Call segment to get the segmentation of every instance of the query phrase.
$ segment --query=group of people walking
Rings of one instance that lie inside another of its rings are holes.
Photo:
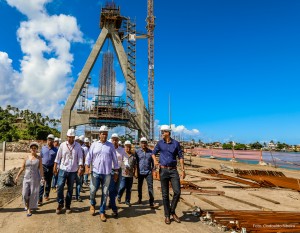
[[[100,187],[102,192],[99,205],[100,221],[106,222],[106,203],[112,209],[114,218],[118,216],[118,208],[116,202],[121,203],[124,192],[125,194],[125,204],[131,207],[131,192],[134,178],[138,179],[138,204],[142,204],[142,190],[144,179],[147,183],[149,199],[149,207],[154,208],[155,206],[154,201],[153,178],[152,174],[154,170],[159,170],[165,219],[166,225],[171,223],[171,215],[175,222],[180,222],[175,210],[180,197],[180,178],[177,168],[177,159],[179,159],[183,180],[185,177],[183,154],[179,142],[171,138],[171,130],[169,126],[163,125],[161,129],[162,140],[158,141],[153,151],[148,146],[148,140],[144,136],[140,140],[140,147],[133,153],[131,141],[125,141],[124,148],[120,146],[120,142],[118,134],[114,133],[108,142],[108,132],[109,130],[107,126],[101,126],[99,132],[99,140],[94,142],[90,146],[88,138],[81,136],[75,138],[75,130],[70,128],[67,132],[67,140],[59,145],[57,145],[56,140],[52,134],[48,135],[47,140],[47,145],[43,146],[40,151],[40,157],[37,153],[39,145],[35,141],[30,144],[31,154],[25,159],[21,168],[15,180],[16,183],[20,175],[25,170],[22,193],[28,217],[32,215],[31,210],[37,208],[38,204],[42,205],[44,201],[48,201],[51,187],[57,191],[57,199],[58,205],[56,209],[57,214],[61,214],[64,207],[67,214],[71,212],[71,205],[73,194],[73,187],[76,183],[76,193],[75,197],[77,201],[82,201],[80,194],[82,190],[82,184],[88,185],[88,177],[90,174],[90,211],[91,215],[95,215],[96,209],[96,194]],[[171,204],[169,198],[169,186],[170,182],[174,193]],[[67,184],[67,191],[64,196],[64,188]],[[158,162],[156,156],[159,152],[160,156]]]

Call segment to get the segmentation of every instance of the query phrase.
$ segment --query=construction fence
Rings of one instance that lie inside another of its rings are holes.
[[[5,167],[6,151],[6,142],[4,141],[5,142],[0,142],[0,167],[1,171],[5,171]]]

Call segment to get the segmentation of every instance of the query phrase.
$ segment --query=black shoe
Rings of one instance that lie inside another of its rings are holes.
[[[138,204],[142,204],[142,200],[140,198],[138,201]]]
[[[171,222],[170,217],[166,217],[165,219],[165,223],[169,225],[170,223],[171,225]]]
[[[78,202],[82,202],[82,199],[80,197],[76,199]]]
[[[175,222],[180,223],[181,223],[180,219],[179,218],[176,214],[172,214],[172,216]]]
[[[155,207],[153,202],[152,204],[151,202],[150,207],[150,208],[154,208]]]
[[[118,212],[116,211],[117,212],[113,211],[112,216],[114,217],[118,217]]]
[[[121,204],[121,198],[117,198],[118,203]]]
[[[130,202],[127,201],[124,203],[130,207],[131,206]]]

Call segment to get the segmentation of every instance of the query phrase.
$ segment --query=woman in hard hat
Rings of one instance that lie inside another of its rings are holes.
[[[25,210],[27,210],[27,217],[30,217],[32,215],[31,210],[33,209],[37,209],[38,205],[39,194],[40,184],[44,184],[44,176],[42,162],[41,158],[37,155],[38,146],[38,142],[33,142],[30,144],[30,148],[31,154],[25,159],[24,160],[21,168],[15,179],[15,183],[17,184],[18,178],[25,169],[25,173],[23,181],[23,186],[22,193],[23,199],[25,206]]]

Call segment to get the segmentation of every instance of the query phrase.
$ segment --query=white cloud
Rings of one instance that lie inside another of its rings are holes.
[[[12,102],[16,102],[18,99],[18,95],[15,94],[14,89],[18,81],[19,77],[19,73],[13,70],[12,64],[12,60],[9,58],[7,53],[3,52],[0,51],[0,83],[6,85],[1,85],[0,99],[0,103],[4,106],[11,104]]]
[[[185,139],[192,137],[195,139],[198,139],[200,136],[200,131],[197,129],[189,129],[187,128],[183,125],[175,126],[177,125],[173,124],[171,126],[172,132],[172,136],[180,136],[180,138]],[[160,131],[160,127],[161,127],[159,120],[155,120],[155,136],[156,140],[158,138],[157,135],[159,135]]]
[[[82,33],[77,24],[76,18],[62,14],[49,16],[44,6],[53,0],[6,0],[10,6],[15,7],[22,13],[28,17],[28,20],[21,22],[17,34],[23,54],[21,61],[20,70],[19,74],[11,68],[11,60],[2,53],[1,62],[1,69],[6,69],[5,80],[10,80],[10,88],[11,94],[10,99],[1,94],[0,105],[10,104],[20,108],[28,108],[34,111],[38,111],[45,115],[56,117],[60,116],[62,107],[59,103],[66,99],[71,88],[71,65],[73,61],[73,55],[70,53],[71,43],[78,42],[84,42]],[[17,94],[21,100],[15,104],[14,98]]]
[[[116,96],[122,96],[125,92],[125,83],[123,82],[118,82],[117,79],[115,84],[116,84],[115,90]]]

